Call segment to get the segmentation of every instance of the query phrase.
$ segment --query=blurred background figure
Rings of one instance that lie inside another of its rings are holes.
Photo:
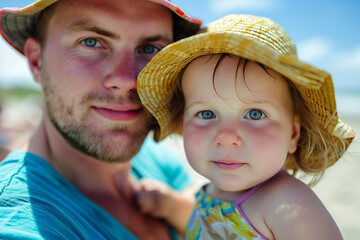
[[[25,99],[15,99],[10,97],[5,100],[1,101],[0,112],[0,145],[8,149],[15,149],[25,141],[30,135],[39,123],[42,115],[42,110],[40,105],[38,101],[33,97],[30,96]]]

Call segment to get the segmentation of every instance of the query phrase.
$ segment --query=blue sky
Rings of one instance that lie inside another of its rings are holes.
[[[173,0],[173,2],[191,15],[202,19],[205,25],[210,22],[225,15],[232,13],[242,14],[242,13],[268,17],[281,25],[286,30],[296,43],[298,50],[299,57],[303,60],[327,71],[332,74],[336,90],[348,90],[360,92],[360,29],[359,25],[360,21],[360,0],[349,0],[345,1],[335,0]],[[14,51],[1,39],[0,42],[0,87],[15,84],[34,86],[25,60],[22,56]],[[0,0],[0,8],[6,7],[25,6],[33,1],[30,0]]]

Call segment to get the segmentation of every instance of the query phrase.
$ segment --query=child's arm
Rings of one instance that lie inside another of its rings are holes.
[[[269,206],[265,212],[264,219],[266,224],[272,233],[275,239],[302,239],[300,240],[315,239],[338,240],[343,239],[340,231],[334,220],[318,197],[315,194],[308,186],[298,180],[287,175],[285,178],[279,178],[275,180],[274,187],[271,187],[272,191],[271,196],[271,202],[268,202]]]
[[[137,198],[140,209],[145,213],[149,214],[155,217],[162,218],[175,228],[179,234],[183,235],[186,224],[189,219],[195,203],[195,193],[198,189],[198,187],[194,185],[188,187],[182,191],[176,191],[172,189],[164,183],[155,180],[147,179],[142,179],[140,182],[141,189],[137,194]]]

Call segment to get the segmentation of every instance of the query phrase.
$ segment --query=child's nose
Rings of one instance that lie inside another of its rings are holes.
[[[218,132],[214,139],[214,144],[216,147],[227,146],[233,146],[238,147],[242,145],[242,140],[238,134],[233,130],[222,130]]]

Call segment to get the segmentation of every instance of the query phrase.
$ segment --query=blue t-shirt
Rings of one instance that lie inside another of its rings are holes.
[[[92,239],[96,240],[103,239],[135,239],[137,238],[108,213],[81,193],[43,159],[32,153],[17,150],[10,153],[0,164],[0,239]],[[138,155],[132,160],[133,166],[132,173],[138,178],[146,177],[164,181],[176,189],[180,190],[192,183],[192,179],[177,155],[167,147],[147,139]]]

